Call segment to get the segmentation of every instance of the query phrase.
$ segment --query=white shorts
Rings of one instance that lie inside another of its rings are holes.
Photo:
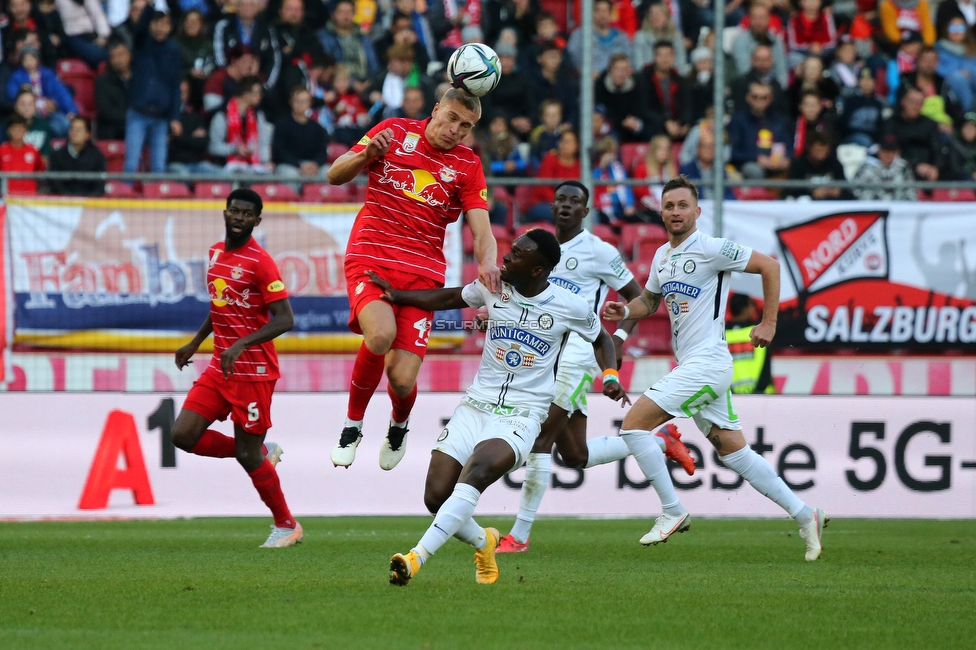
[[[502,439],[512,447],[516,458],[513,470],[522,466],[541,430],[541,423],[538,418],[518,415],[502,415],[479,409],[466,402],[462,401],[438,439],[433,449],[451,456],[463,466],[470,457],[478,444],[489,439]]]
[[[600,375],[600,369],[595,359],[592,345],[582,340],[579,336],[572,334],[560,358],[555,381],[555,396],[553,403],[571,415],[577,410],[587,416],[587,393],[591,391],[595,376]]]
[[[711,431],[713,425],[725,430],[741,430],[741,425],[733,407],[731,389],[733,370],[731,365],[726,368],[718,368],[707,363],[698,363],[678,366],[643,394],[672,416],[692,418],[700,430],[707,436]]]

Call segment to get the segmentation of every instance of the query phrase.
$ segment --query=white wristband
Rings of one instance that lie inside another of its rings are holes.
[[[629,333],[621,329],[617,329],[612,335],[618,338],[623,342],[627,340],[629,336]]]
[[[628,319],[630,314],[630,310],[628,305],[624,306],[623,316],[621,320],[626,320]]]

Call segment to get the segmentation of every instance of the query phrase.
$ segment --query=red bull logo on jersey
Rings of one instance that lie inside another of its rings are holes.
[[[384,161],[384,168],[378,183],[390,185],[394,188],[413,200],[438,208],[446,207],[450,200],[448,193],[430,171],[419,169],[408,169],[397,166],[388,161]],[[444,182],[450,182],[446,178]]]
[[[220,278],[216,278],[208,284],[211,302],[218,307],[223,307],[228,305],[248,308],[253,306],[248,302],[250,289],[245,289],[241,292],[238,292],[228,285],[224,279]]]

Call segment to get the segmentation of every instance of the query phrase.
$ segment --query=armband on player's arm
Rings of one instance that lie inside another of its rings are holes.
[[[626,341],[632,331],[638,322],[634,319],[629,318],[625,318],[620,321],[616,330],[614,331],[613,336],[617,338],[622,342]],[[632,280],[618,290],[619,295],[628,301],[628,305],[632,301],[640,298],[642,291],[636,281]],[[625,314],[629,315],[625,310]]]

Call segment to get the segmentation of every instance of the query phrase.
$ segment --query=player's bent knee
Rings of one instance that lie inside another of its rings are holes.
[[[581,452],[577,450],[568,450],[564,452],[560,449],[560,456],[565,466],[574,469],[584,468],[588,461],[588,455],[585,449]]]
[[[396,329],[376,328],[374,330],[364,334],[364,342],[367,348],[374,354],[381,355],[385,355],[389,352],[396,337]]]
[[[235,458],[242,467],[248,472],[252,472],[261,466],[264,461],[264,456],[260,450],[256,451],[238,446],[235,450]]]
[[[429,489],[425,491],[424,500],[424,505],[431,514],[436,514],[450,495],[451,491],[444,492],[439,490],[433,490]]]

